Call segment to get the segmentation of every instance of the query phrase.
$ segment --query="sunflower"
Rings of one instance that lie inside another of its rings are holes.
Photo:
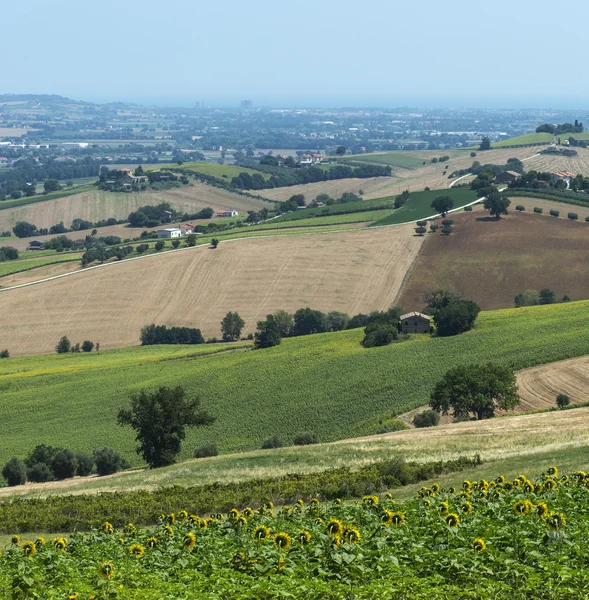
[[[483,539],[479,538],[477,538],[473,540],[473,547],[476,552],[480,553],[484,552],[486,548],[486,544]]]
[[[35,544],[37,548],[39,548],[44,545],[46,541],[45,538],[41,537],[40,537],[35,540]]]
[[[451,494],[455,494],[456,492],[456,488],[454,487],[449,487],[448,489],[448,493]]]
[[[341,540],[340,535],[335,535],[331,537],[333,547],[334,546],[340,546],[341,542]]]
[[[254,534],[254,538],[260,540],[267,540],[270,535],[270,530],[267,526],[263,525],[260,525],[255,529]]]
[[[263,505],[265,509],[270,510],[270,511],[274,509],[274,505],[272,501],[268,501],[263,504]]]
[[[207,528],[213,521],[213,519],[207,518],[209,519],[204,519],[202,522],[202,528]]]
[[[289,515],[291,510],[289,505],[283,505],[279,512],[282,515]]]
[[[296,534],[295,539],[302,545],[306,545],[310,543],[311,539],[311,535],[309,531],[305,530],[301,530]]]
[[[304,500],[300,499],[298,501],[297,499],[297,504],[302,507],[303,506],[305,505]]]
[[[254,513],[251,507],[247,507],[242,511],[242,515],[248,519],[252,517]]]
[[[439,508],[439,510],[440,514],[444,515],[448,513],[449,511],[449,504],[446,502],[441,502]]]
[[[472,484],[470,481],[466,480],[464,480],[462,485],[462,489],[465,491],[470,491]]]
[[[315,517],[315,524],[317,525],[321,525],[319,524],[323,523],[323,519],[321,517],[317,517],[316,519]]]
[[[460,519],[458,515],[454,513],[450,513],[446,516],[445,521],[447,526],[453,528],[458,526],[460,522]]]
[[[341,535],[343,528],[342,522],[337,519],[330,519],[326,525],[326,529],[329,534],[333,536]]]
[[[548,506],[547,504],[542,502],[537,505],[536,504],[535,510],[536,514],[541,518],[546,518],[544,517],[548,516],[549,511]]]
[[[400,512],[394,512],[391,517],[391,524],[396,527],[401,526],[405,522],[405,518],[406,518],[404,514]]]
[[[566,523],[566,519],[562,513],[554,513],[549,515],[546,519],[546,523],[547,527],[553,530],[559,530],[563,528]]]
[[[155,549],[157,545],[158,541],[156,537],[152,536],[148,538],[146,542],[146,546],[151,549]]]
[[[535,488],[534,484],[528,481],[528,482],[525,483],[523,488],[525,493],[530,494],[535,492]]]
[[[501,485],[505,483],[505,478],[503,475],[499,475],[495,480],[496,483]]]
[[[171,526],[167,525],[169,526],[165,526],[163,530],[165,535],[168,537],[172,537],[174,534],[174,530]]]
[[[427,498],[423,500],[423,505],[426,509],[431,507],[431,503],[429,499],[428,500]]]
[[[552,477],[558,477],[558,469],[556,466],[552,466],[547,470],[547,474]]]
[[[384,510],[381,516],[381,523],[385,526],[387,526],[391,524],[393,515],[393,512],[388,510]]]
[[[278,532],[280,533],[275,534],[273,541],[274,545],[277,549],[285,550],[289,547],[291,543],[291,539],[288,534],[283,532]]]
[[[472,504],[468,501],[466,501],[462,504],[461,509],[462,513],[466,515],[467,515],[471,513],[473,508]]]
[[[513,509],[515,513],[523,515],[530,513],[533,508],[533,504],[528,500],[519,500],[513,505]]]
[[[189,550],[193,548],[196,542],[196,537],[194,533],[190,532],[189,532],[184,536],[183,543],[183,548]]]
[[[234,508],[230,510],[228,514],[228,518],[231,520],[235,520],[240,516],[240,512],[238,509]]]
[[[338,506],[342,504],[342,500],[340,498],[336,498],[333,503],[334,506]]]
[[[134,544],[129,547],[129,551],[131,555],[138,559],[139,558],[141,558],[144,554],[144,547],[139,544]]]
[[[108,534],[112,534],[114,533],[114,529],[111,523],[109,522],[105,522],[102,526],[101,530],[102,530],[103,533]]]
[[[279,557],[278,561],[275,568],[277,572],[283,572],[285,568],[285,562],[283,558],[281,557]]]
[[[316,506],[319,505],[320,502],[318,498],[314,497],[310,499],[310,505]]]
[[[178,513],[178,519],[179,521],[183,521],[187,519],[189,516],[187,511],[185,510],[180,510]]]
[[[195,526],[197,527],[201,527],[202,525],[202,519],[197,515],[190,515],[189,518],[190,523]]]
[[[112,578],[114,574],[115,568],[114,564],[110,562],[103,562],[100,566],[98,570],[99,574],[102,578],[107,579]]]
[[[379,501],[378,496],[374,495],[368,495],[363,497],[362,501],[363,505],[367,507],[371,507],[377,505]]]
[[[22,553],[27,556],[33,556],[36,552],[36,546],[34,542],[29,541],[22,543],[21,549]]]
[[[505,481],[504,486],[507,491],[511,491],[513,488],[514,487],[512,483],[510,482],[506,482]]]
[[[549,479],[544,482],[544,488],[548,490],[552,490],[552,489],[556,488],[556,483],[553,479]]]
[[[171,515],[166,516],[165,521],[169,524],[171,524],[175,523],[175,514],[173,513],[169,514]]]
[[[351,525],[348,525],[344,527],[342,536],[345,541],[351,544],[355,544],[359,541],[361,537],[360,533],[357,528]]]
[[[135,535],[136,531],[136,530],[135,526],[131,523],[128,523],[123,530],[123,531],[126,535],[131,536]]]
[[[470,493],[466,491],[462,491],[457,495],[464,500],[469,500],[470,498]]]
[[[11,538],[11,544],[16,546],[20,544],[20,536],[19,536],[15,534]]]
[[[66,547],[68,542],[67,539],[61,537],[59,538],[54,538],[52,541],[54,548],[59,551],[65,550]]]
[[[437,493],[441,492],[440,491],[440,487],[439,484],[435,483],[431,485],[431,488],[432,492]]]
[[[126,544],[125,539],[121,537],[122,538],[118,538],[118,540],[119,544],[124,545]]]
[[[236,523],[239,527],[245,527],[247,524],[247,518],[242,515],[241,515],[237,518]]]

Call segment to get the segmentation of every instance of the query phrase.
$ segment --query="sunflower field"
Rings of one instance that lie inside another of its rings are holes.
[[[161,515],[157,526],[141,529],[130,523],[118,529],[107,521],[91,531],[46,539],[22,539],[16,534],[0,558],[0,593],[2,598],[92,599],[121,598],[161,599],[191,598],[218,599],[235,598],[390,599],[511,598],[557,599],[586,598],[589,594],[589,559],[585,546],[589,533],[589,475],[581,471],[561,476],[554,466],[533,481],[522,475],[509,481],[500,476],[492,481],[465,481],[460,488],[423,487],[411,501],[397,504],[391,495],[369,495],[353,502],[302,499],[289,506],[275,506],[269,501],[256,508],[233,509],[202,518],[182,510]]]

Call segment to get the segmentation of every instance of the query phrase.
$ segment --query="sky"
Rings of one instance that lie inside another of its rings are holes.
[[[0,93],[49,93],[94,102],[124,101],[172,106],[192,106],[198,100],[209,106],[236,106],[242,99],[251,99],[256,105],[277,107],[404,106],[435,107],[586,108],[589,104],[589,79],[586,75],[586,35],[589,23],[588,0],[561,0],[557,5],[549,0],[449,0],[443,1],[351,0],[223,0],[211,3],[200,0],[103,0],[99,3],[71,0],[4,2],[2,9],[4,58],[0,78]]]

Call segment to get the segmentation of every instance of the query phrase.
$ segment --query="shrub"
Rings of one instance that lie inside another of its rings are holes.
[[[194,453],[194,457],[198,459],[198,458],[202,458],[218,456],[219,453],[216,444],[212,443],[207,445],[196,448]]]
[[[56,351],[58,354],[62,354],[69,353],[71,350],[71,343],[67,337],[63,336],[59,341],[57,345],[56,346]]]
[[[559,217],[560,212],[557,210],[551,209],[549,212],[550,216],[557,217]]]
[[[407,430],[408,428],[401,420],[397,419],[390,419],[392,420],[385,421],[381,423],[381,426],[377,432],[377,434],[381,434],[393,432],[398,431]]]
[[[436,232],[439,227],[438,224],[433,223],[431,224],[430,225],[430,229],[432,232]]]
[[[464,209],[464,211],[468,212],[472,212],[473,209],[472,206],[465,206]]]
[[[94,347],[94,343],[93,342],[89,340],[85,340],[82,344],[81,348],[83,352],[90,352],[92,351]]]
[[[425,220],[419,220],[421,221],[417,221],[416,224],[419,227],[425,227],[427,225],[427,221]]]
[[[174,249],[178,248],[180,244],[180,241],[177,239],[173,239],[175,240],[172,240],[171,244]]]
[[[424,227],[419,227],[415,228],[416,235],[423,236],[427,231],[427,229]]]
[[[27,479],[32,482],[38,483],[42,483],[54,480],[53,474],[49,466],[45,463],[36,463],[31,467],[27,469]]]
[[[361,343],[365,348],[379,347],[388,345],[398,339],[398,330],[396,326],[389,323],[382,323],[377,322],[369,324],[365,329],[365,336]]]
[[[588,216],[586,217],[585,218],[585,222],[589,223],[589,216]]]
[[[165,247],[165,243],[163,240],[159,240],[155,243],[155,247],[154,245],[156,251],[160,251]]]
[[[26,467],[24,462],[18,458],[12,457],[5,465],[2,470],[2,475],[9,486],[21,485],[26,483]]]
[[[568,219],[573,220],[578,220],[578,215],[575,213],[568,213]]]
[[[124,467],[124,462],[120,454],[112,449],[108,448],[104,448],[101,450],[94,450],[93,455],[96,466],[97,473],[101,476],[113,474],[123,469]]]
[[[456,299],[451,301],[448,305],[436,312],[434,319],[438,336],[450,336],[465,332],[473,328],[476,319],[481,308],[474,302],[469,300]]]
[[[439,413],[435,411],[430,409],[422,412],[415,415],[413,419],[413,423],[416,428],[422,428],[435,426],[439,425],[440,417]]]
[[[77,453],[75,456],[77,463],[76,475],[81,476],[89,476],[91,473],[94,466],[94,458],[89,455],[81,453]]]
[[[542,214],[543,212],[543,208],[537,207],[536,206],[533,210],[534,213],[538,214]]]
[[[61,480],[71,478],[75,476],[77,468],[77,462],[74,454],[70,450],[62,449],[56,453],[51,464],[51,469],[55,478]]]
[[[514,208],[518,211],[521,212],[525,211],[525,206],[521,205],[518,205]]]
[[[0,351],[0,359],[7,358],[11,357],[10,356],[9,351],[6,349]]]
[[[284,441],[280,438],[275,435],[263,441],[261,448],[264,449],[271,449],[284,447],[285,445]]]
[[[213,249],[217,248],[218,244],[219,244],[219,240],[217,238],[213,238],[211,241],[211,246]]]
[[[474,157],[472,158],[476,157],[476,152],[471,152],[470,155],[470,157]]]
[[[442,225],[445,226],[452,226],[454,222],[453,221],[452,219],[445,219],[442,221]]]
[[[313,434],[309,432],[304,432],[296,435],[293,440],[294,445],[301,446],[314,444],[318,443],[318,438]]]
[[[441,231],[443,235],[449,235],[451,234],[453,230],[451,226],[444,226]]]
[[[570,404],[570,397],[566,394],[562,393],[558,395],[556,399],[556,403],[559,409],[562,409]]]

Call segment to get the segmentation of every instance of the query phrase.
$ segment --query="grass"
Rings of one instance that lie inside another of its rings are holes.
[[[132,432],[115,425],[118,409],[128,404],[128,394],[140,389],[182,383],[190,394],[199,394],[205,407],[218,418],[214,425],[189,433],[181,457],[188,458],[196,445],[216,443],[222,452],[256,449],[267,436],[278,435],[289,441],[297,432],[312,431],[324,442],[377,432],[380,421],[427,403],[431,390],[447,369],[458,364],[492,361],[517,369],[589,353],[589,324],[585,318],[589,301],[565,304],[481,313],[475,331],[451,338],[420,336],[383,348],[363,349],[360,344],[362,330],[316,335],[284,340],[280,346],[262,351],[229,352],[208,357],[209,347],[168,347],[134,348],[88,355],[36,356],[0,361],[1,390],[0,407],[2,411],[0,465],[12,455],[23,456],[36,444],[46,443],[88,452],[97,447],[114,446],[137,465]]]
[[[424,161],[429,165],[432,158],[446,155],[452,158],[463,155],[463,151],[440,150],[438,151],[398,151],[379,153],[373,153],[347,156],[339,160],[343,162],[351,162],[370,163],[386,165],[396,168],[413,169],[424,167]],[[446,163],[439,163],[443,165]]]
[[[8,199],[0,202],[0,210],[4,210],[17,207],[43,202],[73,195],[95,189],[94,186],[87,184],[82,184],[47,194],[42,194],[16,199]]]
[[[532,133],[507,139],[492,143],[492,149],[519,145],[524,145],[543,144],[552,142],[553,135],[542,131],[542,133]]]
[[[239,174],[244,172],[253,175],[257,173],[262,175],[267,180],[271,175],[256,170],[244,167],[232,165],[221,165],[214,163],[194,162],[173,166],[174,170],[186,171],[198,173],[201,173],[230,181],[234,177],[239,176]]]
[[[349,223],[366,222],[372,222],[380,220],[388,216],[392,213],[392,209],[384,209],[335,214],[324,216],[314,216],[304,219],[282,220],[277,219],[263,224],[251,226],[257,230],[307,227],[313,227],[325,225],[333,225]]]
[[[68,253],[66,254],[56,254],[49,256],[0,262],[0,277],[34,269],[40,267],[63,262],[78,261],[81,259],[82,253]]]
[[[407,203],[399,209],[372,224],[374,226],[388,225],[424,219],[435,213],[431,206],[432,201],[439,196],[450,196],[454,201],[454,209],[464,206],[476,200],[476,194],[468,188],[464,187],[457,187],[444,190],[432,190],[420,192],[414,192],[410,193]]]
[[[342,204],[333,204],[325,207],[309,208],[304,210],[291,212],[284,214],[277,218],[273,219],[272,223],[278,223],[282,222],[308,219],[312,217],[327,216],[372,210],[377,210],[386,208],[393,209],[394,197],[387,197]]]

